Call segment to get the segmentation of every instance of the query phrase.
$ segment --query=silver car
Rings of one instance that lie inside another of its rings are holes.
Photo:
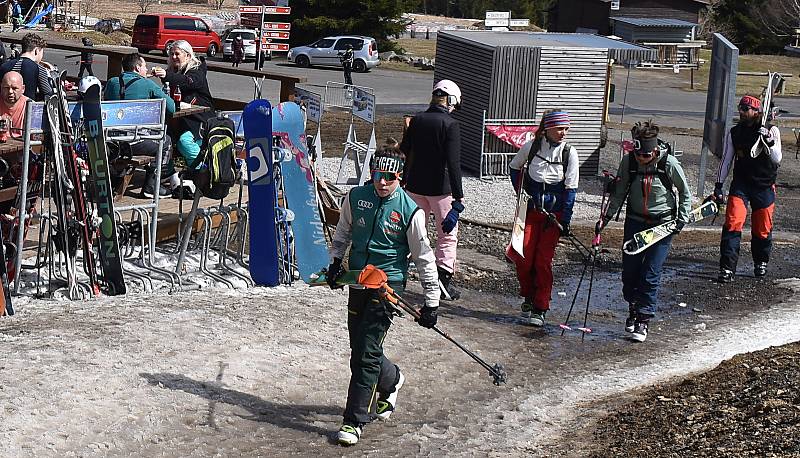
[[[244,59],[255,59],[256,53],[257,31],[252,29],[236,28],[237,29],[232,29],[225,34],[223,41],[223,58],[226,60],[233,60],[233,47],[232,49],[233,40],[237,35],[241,35],[244,43]]]
[[[313,65],[342,67],[339,55],[344,52],[349,44],[353,47],[354,55],[353,72],[365,72],[379,65],[379,60],[377,44],[374,38],[362,36],[335,36],[323,38],[309,45],[291,48],[288,52],[288,60],[300,67],[308,67]]]

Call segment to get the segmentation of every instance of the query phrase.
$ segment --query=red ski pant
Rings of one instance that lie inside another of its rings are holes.
[[[552,262],[560,234],[557,225],[549,221],[544,213],[530,208],[527,212],[524,234],[523,248],[524,258],[514,253],[511,257],[515,263],[520,287],[520,295],[530,300],[536,310],[547,311],[549,307],[553,283]],[[560,217],[557,213],[556,218]]]

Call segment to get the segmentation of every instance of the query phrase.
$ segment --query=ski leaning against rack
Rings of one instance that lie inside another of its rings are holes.
[[[0,317],[14,315],[14,309],[12,304],[11,293],[9,287],[9,282],[7,272],[7,263],[5,262],[6,250],[2,234],[2,230],[0,230],[0,290]]]
[[[763,110],[761,122],[761,126],[769,128],[768,124],[772,119],[772,100],[774,93],[784,79],[781,75],[777,73],[769,72],[767,84],[762,95],[761,104],[762,110]],[[763,151],[770,151],[766,141],[760,134],[755,143],[751,149],[751,157],[755,158]]]
[[[93,225],[88,208],[79,158],[74,146],[76,139],[66,96],[62,83],[67,73],[63,72],[55,81],[54,87],[59,100],[58,115],[60,130],[59,134],[61,145],[61,152],[64,156],[66,171],[72,185],[72,200],[74,213],[72,223],[80,233],[83,250],[83,257],[84,271],[88,276],[92,293],[96,296],[100,294],[100,288],[97,276],[95,256],[93,249]]]
[[[639,232],[633,235],[631,239],[624,242],[623,247],[624,254],[634,255],[642,252],[659,241],[670,235],[676,227],[676,220],[672,220],[667,222]],[[718,213],[718,207],[716,203],[712,201],[707,201],[690,212],[687,224],[695,223],[708,217]]]
[[[84,129],[86,134],[91,174],[94,182],[94,196],[97,208],[97,216],[101,221],[99,227],[99,243],[98,247],[103,279],[108,288],[108,294],[112,295],[125,294],[126,290],[122,267],[122,260],[118,241],[111,183],[104,131],[103,131],[99,81],[86,88],[83,97],[82,109],[84,120]]]

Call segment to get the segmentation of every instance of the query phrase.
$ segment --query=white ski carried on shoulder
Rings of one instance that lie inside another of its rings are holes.
[[[676,226],[676,220],[672,220],[667,222],[639,232],[633,235],[631,239],[623,243],[623,252],[628,255],[633,255],[641,253],[661,240],[672,234]],[[718,213],[718,206],[712,200],[704,203],[690,212],[687,224],[694,223]]]
[[[761,100],[763,113],[762,112],[761,126],[769,128],[768,123],[771,119],[772,113],[772,98],[774,94],[784,78],[779,73],[769,72],[767,85],[762,94]],[[758,139],[751,148],[751,157],[754,158],[758,157],[763,151],[769,151],[769,147],[763,137],[759,135]]]

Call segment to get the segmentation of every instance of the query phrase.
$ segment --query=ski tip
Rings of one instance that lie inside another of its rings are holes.
[[[581,327],[576,329],[584,333],[592,333],[592,329],[587,327]]]
[[[564,330],[572,330],[572,328],[566,324],[559,324],[559,328],[563,329]]]

